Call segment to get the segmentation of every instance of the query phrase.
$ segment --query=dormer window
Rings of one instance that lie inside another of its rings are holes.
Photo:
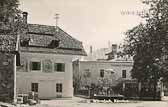
[[[50,44],[49,45],[50,48],[55,48],[59,46],[59,40],[52,40]]]
[[[25,39],[20,41],[21,46],[29,46],[30,42],[30,37],[29,39]]]

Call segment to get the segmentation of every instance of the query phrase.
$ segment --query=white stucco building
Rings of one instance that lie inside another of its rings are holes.
[[[45,25],[35,24],[28,24],[26,23],[25,33],[21,35],[20,36],[20,45],[19,49],[20,59],[20,66],[17,67],[17,76],[16,80],[17,94],[27,94],[32,91],[37,93],[40,99],[48,99],[60,97],[71,97],[73,96],[73,92],[72,65],[72,60],[77,56],[86,55],[81,42],[75,39],[58,27]],[[27,19],[27,13],[24,13],[24,19]]]
[[[90,53],[88,54],[89,55],[83,58],[84,59],[74,61],[73,66],[73,71],[75,80],[76,78],[81,81],[80,87],[91,86],[91,84],[100,85],[103,80],[105,84],[103,85],[108,86],[114,86],[118,83],[124,80],[131,80],[131,74],[130,72],[133,66],[133,60],[130,58],[126,56],[121,57],[118,55],[116,54],[120,51],[118,48],[116,44],[111,44],[113,45],[109,48],[105,48],[99,49],[95,51],[92,51],[92,47],[91,46]]]
[[[124,80],[128,79],[127,80],[131,79],[131,74],[130,72],[132,68],[133,64],[133,62],[131,61],[78,61],[78,66],[75,67],[78,67],[74,69],[74,76],[78,76],[80,75],[82,79],[81,82],[82,82],[81,85],[84,86],[94,84],[99,84],[100,80],[103,79],[108,79],[109,83],[110,86],[114,86],[119,82],[117,81]]]

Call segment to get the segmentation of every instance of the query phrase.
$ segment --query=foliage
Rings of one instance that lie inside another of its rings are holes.
[[[128,54],[133,56],[134,62],[133,68],[131,72],[132,73],[132,77],[137,79],[140,81],[144,81],[153,82],[155,83],[161,79],[166,80],[168,76],[168,70],[166,66],[164,66],[168,63],[164,60],[164,58],[168,51],[168,44],[167,46],[168,40],[167,30],[168,28],[168,1],[166,0],[152,0],[154,1],[143,2],[145,3],[150,7],[148,13],[143,16],[142,16],[146,21],[145,23],[141,23],[137,26],[130,30],[128,30],[126,34],[127,36],[125,40],[125,47],[124,51]]]
[[[24,25],[23,25],[22,21],[21,12],[18,8],[19,3],[18,0],[1,0],[0,3],[0,34],[10,34],[15,35],[19,32],[21,32]]]

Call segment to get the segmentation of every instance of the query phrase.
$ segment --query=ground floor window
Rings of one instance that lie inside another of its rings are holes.
[[[38,92],[38,83],[32,83],[31,86],[31,91],[36,92]]]
[[[62,92],[63,87],[61,83],[57,83],[56,86],[56,92]]]

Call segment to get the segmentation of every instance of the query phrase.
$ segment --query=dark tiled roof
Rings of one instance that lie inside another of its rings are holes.
[[[16,38],[14,36],[10,35],[0,35],[0,52],[12,52],[16,51]]]
[[[58,27],[56,33],[56,29],[55,26],[42,25],[36,24],[28,24],[26,34],[22,35],[21,37],[21,41],[25,40],[29,40],[29,46],[27,47],[32,48],[29,50],[33,50],[33,52],[37,51],[37,50],[44,51],[42,52],[48,51],[60,54],[65,54],[82,55],[86,55],[86,51],[85,53],[82,43],[74,38],[65,32],[60,28]],[[59,45],[53,49],[50,49],[49,46],[53,41],[59,41]],[[22,48],[23,51],[25,51],[25,48]],[[35,48],[37,48],[38,46],[38,49]],[[35,50],[33,49],[37,49]]]

